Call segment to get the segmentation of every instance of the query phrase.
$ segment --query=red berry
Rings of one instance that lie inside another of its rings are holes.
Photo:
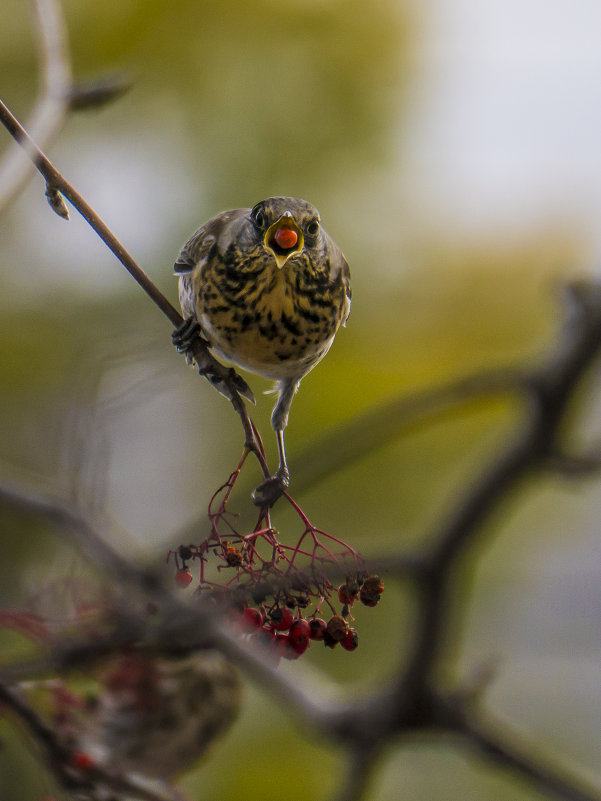
[[[326,623],[323,619],[319,618],[315,618],[309,622],[310,630],[310,638],[314,640],[323,640],[327,628]]]
[[[277,230],[274,236],[277,244],[283,249],[289,249],[295,246],[298,241],[298,233],[292,229],[282,228]]]
[[[293,642],[289,635],[288,640],[288,645],[283,655],[288,659],[295,659],[302,655],[307,650],[310,641],[308,637],[303,640]]]
[[[95,765],[93,758],[85,751],[74,751],[71,755],[69,761],[72,767],[82,771],[90,771]]]
[[[180,568],[182,569],[178,569],[175,575],[175,581],[178,586],[182,588],[188,587],[192,580],[192,576],[189,570],[185,568]]]
[[[311,628],[309,622],[303,618],[299,618],[291,624],[289,632],[289,640],[294,645],[306,643],[308,644],[311,632]]]
[[[356,630],[350,628],[347,633],[343,640],[340,641],[341,646],[348,651],[354,651],[358,646],[358,636]]]
[[[278,631],[284,631],[288,630],[293,622],[293,614],[289,609],[280,607],[274,610],[270,615],[273,626],[274,629]]]
[[[263,616],[261,612],[253,608],[245,608],[243,611],[243,622],[252,628],[253,627],[260,628],[263,624]]]

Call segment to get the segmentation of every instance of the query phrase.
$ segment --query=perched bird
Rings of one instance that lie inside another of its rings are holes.
[[[253,498],[257,505],[271,505],[289,484],[284,443],[284,430],[287,424],[291,403],[301,380],[327,353],[340,326],[345,324],[350,310],[351,293],[349,267],[341,251],[322,227],[317,209],[305,200],[289,197],[271,197],[250,208],[236,209],[222,212],[198,229],[183,247],[174,266],[175,273],[179,276],[179,298],[185,322],[174,334],[174,342],[184,351],[190,335],[202,334],[217,357],[221,357],[265,378],[275,379],[278,398],[272,413],[271,424],[276,433],[279,453],[279,470],[255,490]]]

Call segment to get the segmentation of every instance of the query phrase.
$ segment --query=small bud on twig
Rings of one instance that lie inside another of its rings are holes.
[[[64,219],[69,220],[69,212],[61,194],[57,189],[49,184],[47,184],[45,193],[50,206],[55,213]]]

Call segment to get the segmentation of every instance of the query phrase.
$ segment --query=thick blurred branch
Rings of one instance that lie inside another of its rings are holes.
[[[500,367],[479,372],[435,388],[429,387],[409,395],[403,395],[376,406],[344,423],[337,426],[335,430],[308,445],[295,459],[295,492],[299,494],[319,484],[331,475],[385,446],[411,429],[425,422],[429,423],[460,405],[464,406],[472,401],[520,391],[524,378],[524,372],[514,367]]]
[[[547,796],[552,796],[563,801],[601,801],[601,790],[589,785],[573,772],[561,768],[555,760],[545,759],[538,753],[539,749],[527,742],[515,732],[496,722],[492,723],[482,713],[474,716],[463,716],[459,730],[484,758],[492,761],[500,768],[519,774],[539,788]]]

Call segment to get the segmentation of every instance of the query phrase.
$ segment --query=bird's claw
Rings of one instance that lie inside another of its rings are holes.
[[[205,377],[218,392],[231,401],[234,397],[227,379],[231,381],[235,390],[243,397],[253,404],[257,403],[255,397],[246,381],[231,368],[224,368],[216,359],[213,365],[206,367],[199,367],[199,373]]]
[[[184,353],[188,353],[193,343],[201,334],[201,329],[199,324],[195,317],[191,316],[184,320],[182,324],[175,329],[172,334],[172,342],[178,351]]]
[[[288,471],[279,470],[276,474],[268,478],[257,487],[252,494],[252,499],[254,504],[259,507],[272,507],[278,499],[288,488],[290,479]]]

